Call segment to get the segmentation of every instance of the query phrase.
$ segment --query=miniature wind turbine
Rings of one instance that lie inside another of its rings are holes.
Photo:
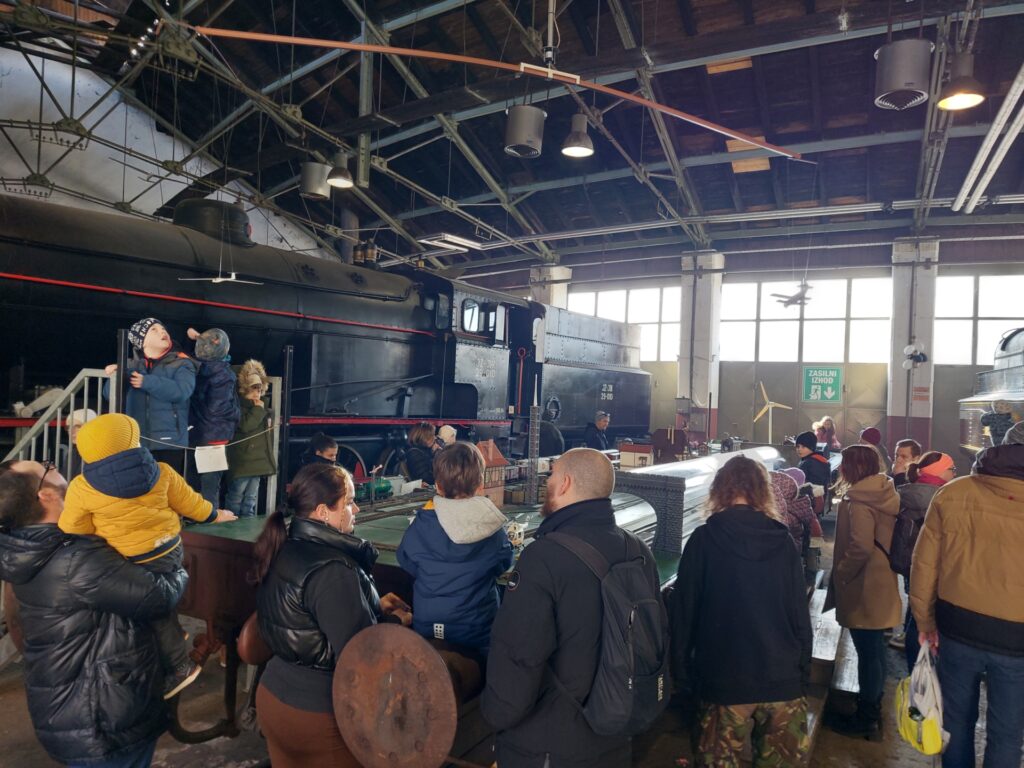
[[[781,408],[787,410],[792,410],[791,406],[775,402],[769,399],[764,386],[763,381],[758,381],[765,404],[753,420],[756,424],[767,412],[768,418],[768,444],[772,445],[773,425],[773,412],[775,408]]]

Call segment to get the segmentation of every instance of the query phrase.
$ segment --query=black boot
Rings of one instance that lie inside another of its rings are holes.
[[[873,702],[858,698],[856,712],[851,715],[838,715],[830,717],[827,724],[830,729],[843,735],[878,742],[882,741],[883,737],[881,714],[881,700]]]

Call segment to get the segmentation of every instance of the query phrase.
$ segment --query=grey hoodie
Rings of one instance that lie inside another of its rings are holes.
[[[467,544],[479,542],[491,536],[508,522],[508,518],[485,496],[476,496],[464,499],[450,499],[437,495],[433,499],[434,507],[439,523],[451,541],[456,544]]]

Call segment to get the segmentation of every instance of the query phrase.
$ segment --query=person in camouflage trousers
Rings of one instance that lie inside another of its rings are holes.
[[[806,700],[802,697],[791,701],[735,705],[708,704],[703,708],[700,725],[700,739],[696,752],[696,765],[718,768],[739,768],[741,755],[747,738],[751,739],[754,767],[759,768],[795,768],[803,765],[810,748]]]
[[[707,503],[708,520],[689,537],[681,558],[670,611],[672,664],[676,687],[685,703],[701,705],[700,734],[693,740],[698,765],[719,768],[738,767],[747,737],[753,742],[754,768],[800,767],[809,750],[805,694],[809,679],[813,640],[802,563],[779,513],[765,466],[745,456],[735,456],[725,463],[712,482]]]

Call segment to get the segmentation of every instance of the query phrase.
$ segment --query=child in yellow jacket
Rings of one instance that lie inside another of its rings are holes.
[[[167,464],[156,462],[149,450],[140,446],[140,430],[137,422],[127,415],[111,413],[100,416],[85,424],[78,433],[77,446],[83,461],[83,472],[69,484],[59,528],[70,534],[99,536],[130,561],[154,572],[163,573],[180,569],[183,564],[180,515],[201,523],[235,520],[233,513],[213,509],[211,504],[190,488],[182,477]],[[171,698],[196,679],[201,669],[189,659],[184,634],[173,611],[169,616],[150,622],[156,634],[167,675],[164,698]]]

